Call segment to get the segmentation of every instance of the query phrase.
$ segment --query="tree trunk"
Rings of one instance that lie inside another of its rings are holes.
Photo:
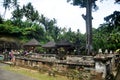
[[[89,56],[91,52],[92,54],[92,0],[87,0],[86,13],[86,51]]]

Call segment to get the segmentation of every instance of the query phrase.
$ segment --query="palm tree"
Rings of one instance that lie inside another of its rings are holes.
[[[21,26],[22,23],[23,13],[22,9],[19,8],[19,5],[12,13],[12,17],[14,25],[19,26]]]
[[[23,6],[23,12],[25,16],[27,19],[28,20],[32,22],[34,22],[39,20],[39,12],[38,11],[34,9],[33,5],[31,3],[27,3],[29,4]]]
[[[9,9],[13,7],[13,6],[16,7],[18,6],[17,1],[18,0],[3,0],[3,6],[5,9],[3,16],[4,18],[7,10],[8,9]]]

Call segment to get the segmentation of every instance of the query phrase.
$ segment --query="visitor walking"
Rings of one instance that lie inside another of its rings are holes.
[[[15,61],[14,51],[12,49],[9,53],[10,57],[10,61],[12,62],[16,62]]]

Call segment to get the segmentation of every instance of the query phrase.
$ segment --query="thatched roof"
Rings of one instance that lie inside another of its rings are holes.
[[[35,39],[31,39],[30,41],[23,45],[26,46],[41,46],[41,44]]]
[[[62,40],[56,43],[57,48],[58,47],[70,47],[74,45],[70,42],[66,40]]]
[[[41,46],[44,48],[55,48],[56,47],[56,43],[53,41],[51,41]]]
[[[20,48],[20,39],[19,41],[16,37],[6,36],[0,36],[0,46],[2,50],[3,48],[6,49],[4,48],[9,49],[7,48],[12,49],[16,49]]]
[[[18,39],[14,37],[4,36],[0,36],[0,41],[5,42],[11,42],[15,43],[19,41]]]

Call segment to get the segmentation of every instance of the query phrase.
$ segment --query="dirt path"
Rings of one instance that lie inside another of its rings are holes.
[[[0,68],[0,80],[36,80],[36,79],[31,78],[27,76],[26,76],[16,73],[4,70]],[[0,63],[0,67],[3,66],[5,66],[5,64]]]

